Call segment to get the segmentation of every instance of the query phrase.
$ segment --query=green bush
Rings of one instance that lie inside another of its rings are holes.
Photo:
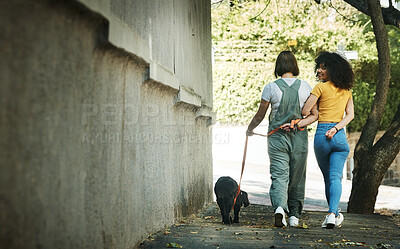
[[[374,100],[376,85],[361,81],[357,81],[353,89],[354,110],[355,114],[355,118],[348,126],[349,131],[361,131],[366,122],[369,112],[370,114],[372,104]],[[390,124],[395,114],[400,98],[400,89],[391,87],[388,93],[387,103],[386,103],[383,117],[381,121],[379,129],[385,131]]]

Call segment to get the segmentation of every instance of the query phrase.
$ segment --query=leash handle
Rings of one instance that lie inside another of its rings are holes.
[[[297,129],[301,131],[302,131],[306,128],[305,127],[301,128],[298,126],[298,123],[302,120],[300,119],[294,119],[296,120],[291,120],[290,123],[290,129],[294,130]],[[276,132],[280,129],[284,127],[283,126],[282,124],[281,126],[269,132],[268,135],[269,136]],[[260,135],[262,136],[264,135],[258,134],[256,135]],[[254,134],[256,134],[255,132]]]
[[[241,182],[244,170],[246,157],[247,152],[248,136],[246,136],[244,151],[242,163],[242,167],[241,172],[240,179],[237,191],[234,199],[234,203],[232,207],[233,210],[238,196],[240,194],[240,190]],[[260,135],[262,134],[258,134],[256,135]]]

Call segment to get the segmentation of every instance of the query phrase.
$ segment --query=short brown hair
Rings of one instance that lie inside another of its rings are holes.
[[[278,56],[276,60],[274,74],[276,78],[277,78],[288,72],[290,72],[295,76],[299,75],[299,69],[297,63],[297,61],[294,55],[291,51],[282,51]]]

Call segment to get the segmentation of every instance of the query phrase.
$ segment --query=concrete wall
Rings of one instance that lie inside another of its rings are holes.
[[[120,0],[112,1],[86,0],[81,2],[71,1],[16,0],[1,4],[0,15],[0,248],[134,248],[149,234],[175,222],[182,217],[194,213],[212,200],[211,110],[212,105],[210,2],[206,0],[198,1],[183,0],[143,1]]]
[[[399,153],[388,169],[382,181],[383,186],[384,185],[400,187],[400,153]],[[358,141],[361,134],[360,132],[354,132],[352,133],[348,133],[347,136],[350,147],[350,153],[347,162],[347,172],[348,179],[349,181],[352,177],[352,170],[354,159],[353,161],[354,155],[354,149]],[[385,131],[380,131],[379,133],[378,131],[376,138],[375,137],[375,142],[380,139],[383,135]]]

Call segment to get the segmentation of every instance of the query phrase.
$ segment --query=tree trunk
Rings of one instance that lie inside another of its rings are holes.
[[[374,212],[374,208],[379,186],[387,170],[399,151],[395,144],[384,143],[389,139],[399,142],[400,138],[393,135],[390,137],[386,134],[374,145],[374,141],[383,113],[388,91],[390,79],[390,54],[387,33],[383,18],[379,0],[368,0],[368,11],[371,15],[371,19],[375,35],[377,45],[379,66],[379,72],[375,98],[372,108],[355,149],[354,156],[355,163],[354,165],[352,189],[348,205],[348,212],[353,213],[362,213],[366,214]],[[396,118],[399,118],[397,114],[393,120],[391,127],[396,127]],[[389,159],[393,157],[391,161]]]
[[[352,186],[352,190],[349,203],[348,204],[348,212],[353,213],[364,213],[368,214],[373,213],[379,186],[387,170],[400,151],[400,105],[399,103],[396,114],[393,119],[391,124],[388,129],[378,142],[368,151],[357,157],[357,166],[354,172],[354,176]]]
[[[362,157],[357,160],[357,171],[356,168],[353,172],[352,188],[347,210],[350,213],[356,213],[369,214],[373,213],[379,186],[382,177],[375,172],[374,167],[377,164],[368,160],[372,157]],[[363,167],[359,166],[362,165]]]

